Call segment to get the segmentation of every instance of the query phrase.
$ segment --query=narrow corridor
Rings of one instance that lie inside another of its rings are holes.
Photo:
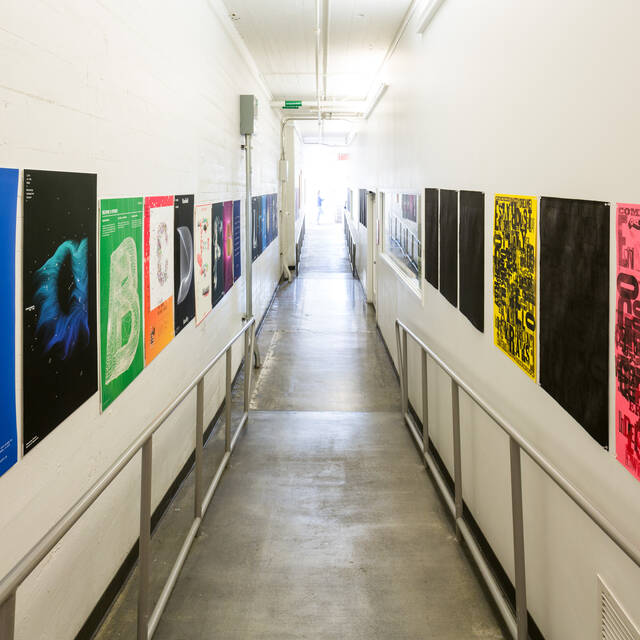
[[[399,413],[400,391],[393,367],[377,330],[373,311],[365,302],[360,283],[351,277],[340,224],[325,224],[309,226],[299,279],[281,286],[258,339],[264,363],[254,380],[250,421],[220,485],[155,635],[160,640],[178,639],[399,638],[470,639],[503,637],[487,600],[424,469]],[[155,542],[154,582],[160,585],[161,574],[171,563],[181,533],[179,512],[190,510],[189,486],[160,525]],[[122,593],[98,637],[102,638],[133,637],[135,626],[135,575]]]

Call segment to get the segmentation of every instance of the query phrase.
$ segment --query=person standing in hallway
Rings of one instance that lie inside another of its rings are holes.
[[[318,190],[317,199],[317,224],[320,224],[320,219],[323,212],[322,208],[322,204],[324,200],[321,196],[321,194],[320,190]]]

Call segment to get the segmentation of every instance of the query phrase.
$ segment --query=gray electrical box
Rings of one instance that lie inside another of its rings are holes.
[[[255,124],[255,120],[257,119],[258,107],[258,103],[257,98],[253,95],[240,95],[240,132],[242,135],[249,134],[254,134]]]

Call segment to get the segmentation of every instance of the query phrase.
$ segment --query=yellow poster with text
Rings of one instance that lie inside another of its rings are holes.
[[[494,213],[493,270],[494,314],[494,343],[532,378],[536,380],[536,255],[537,233],[537,202],[536,197],[504,195],[496,195]]]

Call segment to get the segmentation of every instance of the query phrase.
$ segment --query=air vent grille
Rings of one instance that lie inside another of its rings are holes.
[[[601,610],[601,640],[640,640],[640,633],[614,595],[599,575],[600,602]]]

